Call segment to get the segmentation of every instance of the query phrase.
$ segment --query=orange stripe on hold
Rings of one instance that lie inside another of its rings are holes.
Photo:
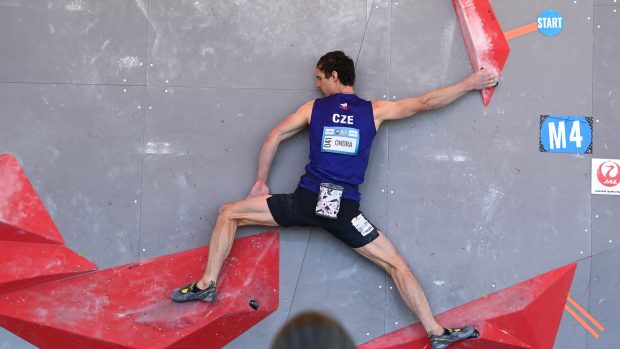
[[[567,305],[565,305],[565,310],[571,314],[583,327],[587,330],[597,339],[599,338],[599,334],[591,327],[576,313]]]
[[[567,299],[572,305],[576,308],[601,331],[605,331],[605,328],[584,309],[575,301],[569,295]]]
[[[538,30],[538,27],[536,22],[534,22],[523,26],[504,33],[506,40],[510,40],[515,38],[529,33]]]

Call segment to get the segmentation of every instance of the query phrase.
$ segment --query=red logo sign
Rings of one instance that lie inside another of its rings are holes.
[[[620,166],[616,162],[610,161],[606,161],[600,165],[597,171],[597,178],[601,184],[607,187],[614,187],[620,184]]]
[[[341,109],[346,111],[347,109],[348,111],[348,105],[347,103],[343,103],[339,105],[341,106],[340,107]]]

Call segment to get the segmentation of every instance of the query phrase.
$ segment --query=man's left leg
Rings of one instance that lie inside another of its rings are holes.
[[[445,329],[435,320],[423,290],[413,273],[404,259],[397,251],[393,245],[385,235],[379,231],[379,235],[376,239],[364,246],[359,248],[354,248],[354,250],[379,266],[387,272],[393,279],[401,296],[411,311],[417,316],[425,330],[429,335],[433,349],[444,348],[455,341],[462,339],[475,337],[477,333],[474,329],[468,326],[458,329]]]
[[[196,282],[174,290],[171,297],[174,301],[181,302],[193,300],[201,300],[210,301],[215,300],[216,286],[220,271],[224,262],[231,250],[235,236],[238,227],[247,225],[278,226],[271,214],[267,201],[270,195],[252,197],[232,203],[224,204],[220,209],[211,237],[207,265],[201,279]]]

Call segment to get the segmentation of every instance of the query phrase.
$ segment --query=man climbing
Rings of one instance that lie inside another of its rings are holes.
[[[215,299],[218,276],[223,263],[231,249],[237,227],[249,225],[276,226],[317,226],[323,228],[386,271],[393,279],[406,304],[421,322],[429,336],[433,349],[444,348],[455,341],[476,336],[477,332],[470,326],[455,329],[443,328],[435,319],[422,289],[403,257],[399,254],[386,235],[367,219],[359,210],[360,193],[359,185],[363,182],[373,139],[381,124],[386,121],[406,118],[421,112],[442,107],[454,101],[468,92],[494,86],[498,80],[497,74],[484,69],[453,85],[437,89],[420,96],[394,101],[379,100],[370,102],[357,97],[354,90],[355,75],[354,62],[339,50],[322,56],[316,66],[316,86],[325,97],[307,102],[277,125],[268,133],[260,151],[256,180],[247,199],[222,205],[210,240],[210,250],[205,273],[199,281],[173,291],[171,298],[179,302],[194,300],[211,301]],[[310,161],[294,193],[270,195],[267,181],[273,159],[280,143],[309,126],[310,148]]]

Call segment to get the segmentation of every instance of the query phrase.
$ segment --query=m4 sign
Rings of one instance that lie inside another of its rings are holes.
[[[541,152],[571,153],[592,154],[592,117],[575,116],[541,115],[540,120],[540,143],[539,148]]]

